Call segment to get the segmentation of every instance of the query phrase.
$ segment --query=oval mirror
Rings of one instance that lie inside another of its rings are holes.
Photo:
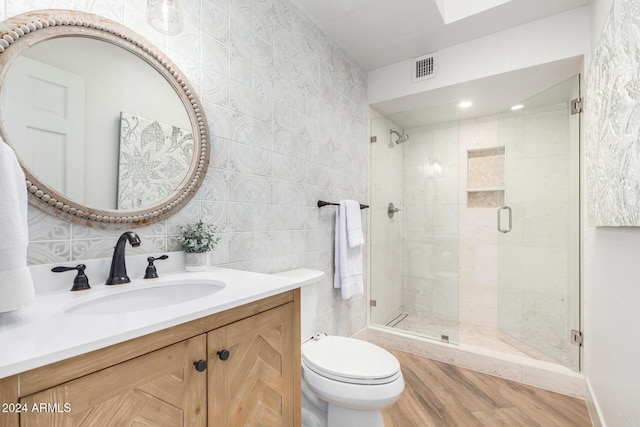
[[[83,12],[57,10],[32,12],[11,18],[0,24],[0,135],[16,152],[25,172],[30,203],[73,222],[93,226],[116,228],[143,226],[165,218],[179,209],[192,198],[204,178],[208,164],[208,130],[203,111],[193,89],[176,65],[149,42],[125,27],[107,19]]]

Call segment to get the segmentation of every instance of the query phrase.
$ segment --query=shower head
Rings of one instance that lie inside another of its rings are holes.
[[[390,129],[390,135],[394,134],[398,136],[398,138],[395,142],[396,144],[400,144],[404,142],[409,139],[409,135],[403,133],[402,135],[396,131],[392,129]]]

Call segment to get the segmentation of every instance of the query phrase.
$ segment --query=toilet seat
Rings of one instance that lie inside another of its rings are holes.
[[[371,343],[353,338],[334,336],[327,336],[317,340],[311,340],[302,345],[303,366],[321,376],[332,380],[350,384],[373,385],[387,384],[396,380],[401,376],[400,365],[397,359],[389,352]]]

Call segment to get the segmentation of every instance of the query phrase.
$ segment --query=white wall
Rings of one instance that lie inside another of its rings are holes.
[[[373,104],[396,98],[413,95],[439,88],[550,62],[582,55],[587,51],[589,36],[589,8],[585,6],[464,43],[439,51],[437,77],[415,83],[411,81],[411,59],[370,71],[368,75],[368,102]]]
[[[637,339],[637,329],[640,322],[640,264],[638,260],[640,253],[640,228],[589,227],[584,214],[584,254],[585,322],[585,374],[603,424],[611,427],[636,425],[640,419],[640,389],[638,382],[640,375],[640,344]],[[592,5],[592,52],[597,49],[604,24],[613,4],[614,0],[593,0]],[[597,132],[599,123],[585,123],[585,132]],[[590,87],[586,87],[588,109]],[[618,6],[624,1],[616,0],[614,5]],[[635,16],[636,21],[640,16]]]
[[[604,26],[605,21],[614,2],[614,0],[591,0],[590,9],[590,16],[591,20],[590,29],[590,40],[591,52],[596,47]]]

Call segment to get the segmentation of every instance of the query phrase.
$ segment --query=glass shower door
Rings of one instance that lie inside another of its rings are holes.
[[[424,125],[407,129],[407,117],[400,113],[387,118],[377,117],[371,120],[371,136],[376,139],[371,144],[370,248],[371,324],[451,343],[459,343],[459,283],[458,279],[459,239],[458,223],[459,213],[459,124],[457,103],[417,110],[411,113],[420,116]],[[409,137],[400,139],[396,133],[389,133],[392,129],[400,134],[406,131]],[[389,213],[389,203],[401,210]]]
[[[498,259],[498,320],[500,330],[520,342],[519,349],[526,355],[558,363],[579,371],[579,346],[571,344],[571,329],[579,330],[579,243],[579,114],[572,116],[570,100],[579,96],[579,75],[522,102],[522,108],[500,114],[500,144],[504,146],[505,164],[505,184],[504,205],[497,209]]]

